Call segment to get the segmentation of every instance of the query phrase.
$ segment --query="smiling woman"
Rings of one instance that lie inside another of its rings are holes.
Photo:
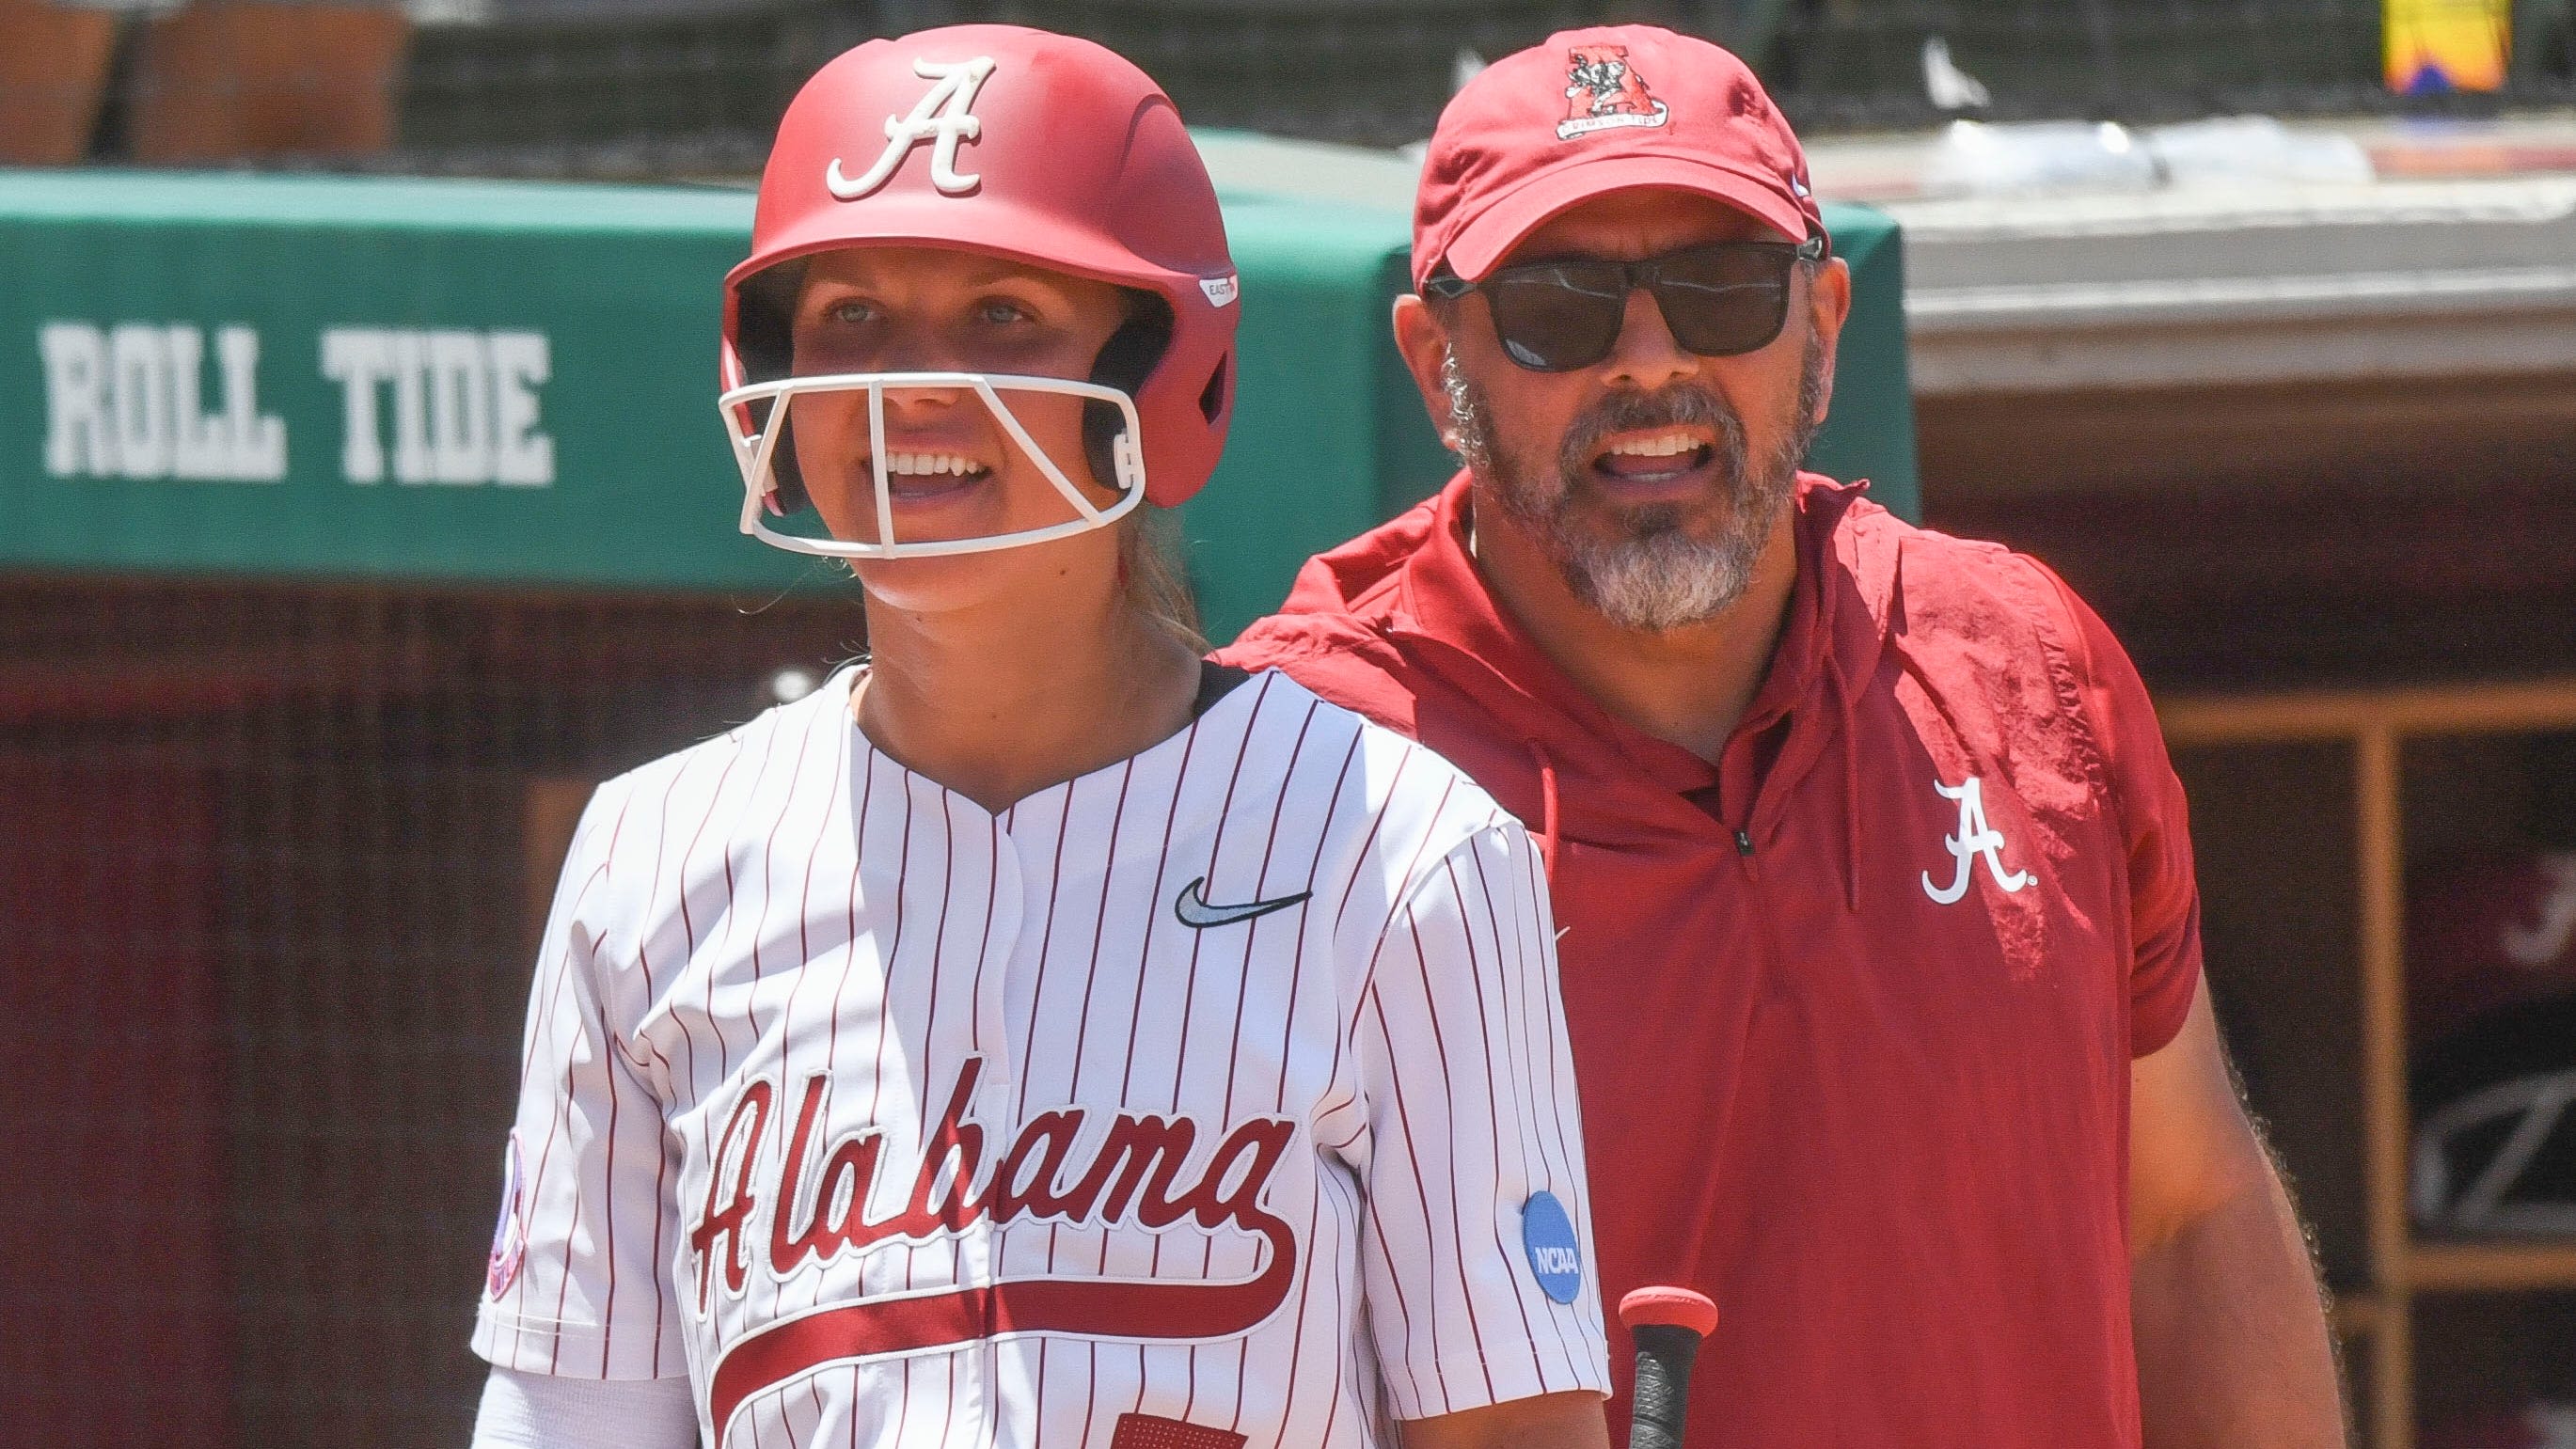
[[[1133,398],[1173,340],[1174,309],[1159,294],[976,252],[927,248],[847,248],[779,264],[744,283],[739,326],[746,356],[786,378],[784,387],[740,389],[786,414],[774,449],[753,444],[753,531],[787,547],[859,558],[983,553],[1115,524],[1119,573],[1128,603],[1174,638],[1200,648],[1194,609],[1159,509],[1145,506]],[[917,577],[879,576],[875,590],[919,588]]]
[[[1542,1084],[1569,1079],[1539,856],[1520,826],[1442,760],[1285,680],[1203,664],[1155,519],[1207,483],[1230,418],[1237,285],[1211,183],[1170,102],[1136,69],[1085,41],[980,25],[870,43],[826,67],[791,105],[762,183],[750,257],[728,279],[721,407],[743,473],[743,530],[779,547],[845,561],[863,589],[870,655],[795,702],[601,787],[575,835],[536,972],[520,1101],[475,1346],[493,1365],[480,1447],[949,1443],[1103,1449],[1375,1449],[1390,1410],[1416,1447],[1603,1449],[1605,1366],[1575,1100]]]

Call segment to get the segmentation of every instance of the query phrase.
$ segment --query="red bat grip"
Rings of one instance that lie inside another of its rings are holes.
[[[1718,1319],[1714,1305],[1704,1296],[1679,1288],[1653,1287],[1632,1291],[1620,1304],[1620,1319],[1631,1331],[1637,1352],[1629,1449],[1681,1449],[1687,1415],[1689,1382],[1699,1345]]]

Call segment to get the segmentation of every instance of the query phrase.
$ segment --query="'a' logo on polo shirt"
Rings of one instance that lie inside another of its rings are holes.
[[[2007,893],[2016,893],[2034,881],[2030,873],[2016,869],[2008,871],[2001,858],[2007,838],[1988,823],[1982,800],[1980,777],[1971,776],[1957,788],[1935,781],[1934,788],[1943,798],[1959,802],[1961,818],[1956,836],[1945,837],[1943,843],[1956,860],[1956,875],[1946,887],[1936,887],[1929,872],[1922,873],[1922,885],[1930,899],[1941,905],[1955,904],[1966,895],[1975,861],[1981,856],[1997,886]]]

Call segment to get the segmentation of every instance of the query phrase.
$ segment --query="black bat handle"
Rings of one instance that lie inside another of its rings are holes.
[[[1682,1449],[1688,1404],[1689,1382],[1701,1341],[1717,1326],[1718,1310],[1708,1297],[1682,1287],[1643,1286],[1624,1295],[1617,1316],[1630,1332],[1637,1350],[1629,1449]]]
[[[1631,1329],[1637,1353],[1629,1449],[1681,1449],[1688,1406],[1689,1381],[1703,1335],[1687,1327],[1668,1324],[1642,1324]]]

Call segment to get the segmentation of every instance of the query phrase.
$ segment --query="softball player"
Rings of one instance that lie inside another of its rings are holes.
[[[1134,67],[1090,43],[982,25],[869,43],[826,66],[792,103],[761,185],[751,257],[727,279],[723,408],[746,478],[745,532],[850,563],[865,588],[870,657],[809,696],[601,787],[574,839],[535,976],[504,1203],[473,1344],[492,1364],[477,1445],[974,1446],[1239,1449],[1407,1445],[1602,1446],[1606,1374],[1576,1114],[1539,861],[1518,825],[1441,759],[1272,675],[1201,664],[1137,510],[1190,497],[1214,468],[1231,406],[1236,283],[1211,185],[1168,100]]]

